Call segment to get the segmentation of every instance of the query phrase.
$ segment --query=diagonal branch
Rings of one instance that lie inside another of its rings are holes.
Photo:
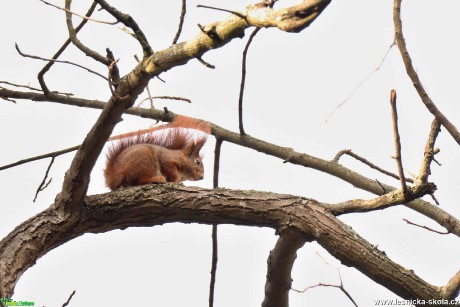
[[[460,145],[460,133],[457,129],[437,107],[426,92],[416,71],[413,66],[411,57],[408,52],[404,36],[402,31],[401,10],[401,0],[394,0],[393,16],[396,40],[406,68],[407,73],[410,78],[422,101],[430,113],[432,113],[442,126],[444,126],[457,143]]]

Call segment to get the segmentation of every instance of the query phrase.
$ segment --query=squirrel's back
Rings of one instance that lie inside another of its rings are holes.
[[[176,116],[176,120],[169,124],[133,133],[129,133],[120,137],[115,137],[120,140],[108,149],[106,166],[104,173],[106,185],[112,190],[122,187],[132,186],[150,183],[178,182],[186,180],[199,180],[203,178],[204,172],[200,151],[207,139],[207,135],[210,131],[209,124],[181,116]],[[206,133],[198,135],[190,129],[199,130]]]

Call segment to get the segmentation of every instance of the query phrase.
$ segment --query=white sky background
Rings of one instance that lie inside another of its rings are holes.
[[[417,175],[432,117],[420,101],[407,76],[398,50],[393,48],[379,71],[369,80],[325,123],[328,116],[379,64],[393,39],[392,1],[335,0],[311,26],[299,34],[289,34],[273,29],[264,29],[255,38],[248,55],[248,71],[244,103],[245,132],[261,139],[326,159],[332,159],[339,150],[349,148],[384,168],[395,171],[394,152],[389,99],[391,89],[397,89],[404,168]],[[16,287],[14,299],[35,301],[37,306],[61,306],[73,290],[77,291],[69,306],[203,306],[207,305],[211,250],[211,226],[170,224],[162,226],[84,235],[48,253],[23,275]],[[403,27],[409,50],[422,81],[434,101],[456,126],[460,128],[459,98],[460,45],[458,41],[460,26],[459,1],[404,0],[402,8]],[[406,224],[401,218],[440,229],[439,225],[408,209],[397,207],[378,212],[340,216],[362,236],[386,252],[389,257],[435,285],[443,285],[459,270],[460,242],[454,235],[442,236]],[[241,70],[241,55],[250,30],[242,41],[238,39],[220,49],[207,53],[203,59],[217,67],[211,71],[195,60],[161,75],[166,84],[154,79],[149,85],[153,95],[184,96],[194,103],[157,101],[157,107],[211,121],[237,132],[237,104]],[[0,100],[0,123],[2,142],[0,165],[80,144],[101,111],[49,103],[17,100],[17,104]],[[224,142],[222,153],[220,185],[229,188],[262,190],[304,196],[331,203],[372,196],[340,180],[316,171],[284,163],[280,160]],[[20,57],[14,48],[15,41],[25,53],[51,57],[67,37],[64,13],[35,0],[3,1],[0,12],[1,43],[0,55],[0,80],[39,87],[35,76],[45,63]],[[215,306],[259,306],[263,299],[267,257],[277,239],[272,229],[229,226],[219,226],[219,254]],[[51,172],[53,183],[32,203],[36,189],[43,178],[49,159],[0,172],[1,201],[0,237],[4,237],[17,225],[50,205],[60,188],[73,154],[57,158]],[[299,289],[318,283],[339,283],[337,272],[322,261],[317,252],[330,263],[340,267],[344,284],[359,306],[373,306],[374,299],[389,299],[397,297],[352,268],[343,266],[316,243],[307,243],[298,253],[293,273],[293,287]],[[112,1],[111,4],[134,17],[146,34],[155,51],[169,47],[177,29],[181,1]],[[442,151],[437,157],[443,166],[433,166],[431,180],[438,185],[437,197],[443,209],[460,218],[458,154],[460,148],[443,129],[437,144]],[[142,55],[137,42],[116,26],[88,23],[79,36],[84,43],[101,53],[109,46],[119,60],[121,73],[125,74],[136,64],[132,54]],[[110,92],[105,81],[82,70],[66,65],[55,65],[45,77],[49,88],[89,99],[108,100]],[[239,11],[248,1],[189,1],[184,28],[180,41],[190,39],[199,31],[197,25],[225,19],[228,14],[195,7],[200,3]],[[304,294],[291,293],[291,306],[353,306],[338,289],[317,287]],[[60,59],[81,63],[106,75],[105,69],[71,46]],[[88,194],[105,193],[102,171],[105,161],[103,152],[93,171]],[[205,149],[206,179],[188,184],[211,188],[214,141],[212,137]],[[152,121],[125,115],[115,134],[148,127]],[[346,157],[341,162],[365,175],[396,186],[399,182],[382,176]],[[91,1],[75,1],[73,9],[84,14]],[[104,11],[93,14],[96,19],[113,20]],[[281,6],[297,2],[281,0]]]

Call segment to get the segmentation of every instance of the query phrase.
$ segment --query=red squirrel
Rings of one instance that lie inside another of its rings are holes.
[[[122,187],[136,186],[151,183],[179,182],[187,180],[203,180],[204,170],[200,150],[204,145],[210,132],[209,124],[183,116],[176,116],[173,122],[169,124],[126,134],[110,138],[110,140],[120,140],[108,149],[106,166],[104,173],[106,185],[112,190]],[[196,136],[190,129],[198,130],[206,133]],[[160,130],[165,130],[158,133],[153,133]]]

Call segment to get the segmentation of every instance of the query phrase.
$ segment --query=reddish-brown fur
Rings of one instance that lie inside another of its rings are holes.
[[[199,152],[206,142],[207,136],[210,132],[210,126],[206,123],[182,116],[176,116],[175,120],[169,124],[119,136],[111,139],[119,139],[118,143],[114,144],[108,151],[106,167],[104,173],[106,185],[112,190],[124,187],[140,185],[150,183],[180,182],[187,180],[203,180],[204,172],[201,156]],[[195,133],[188,129],[204,131],[206,135],[196,137]],[[152,133],[159,130],[165,130],[158,133]]]

